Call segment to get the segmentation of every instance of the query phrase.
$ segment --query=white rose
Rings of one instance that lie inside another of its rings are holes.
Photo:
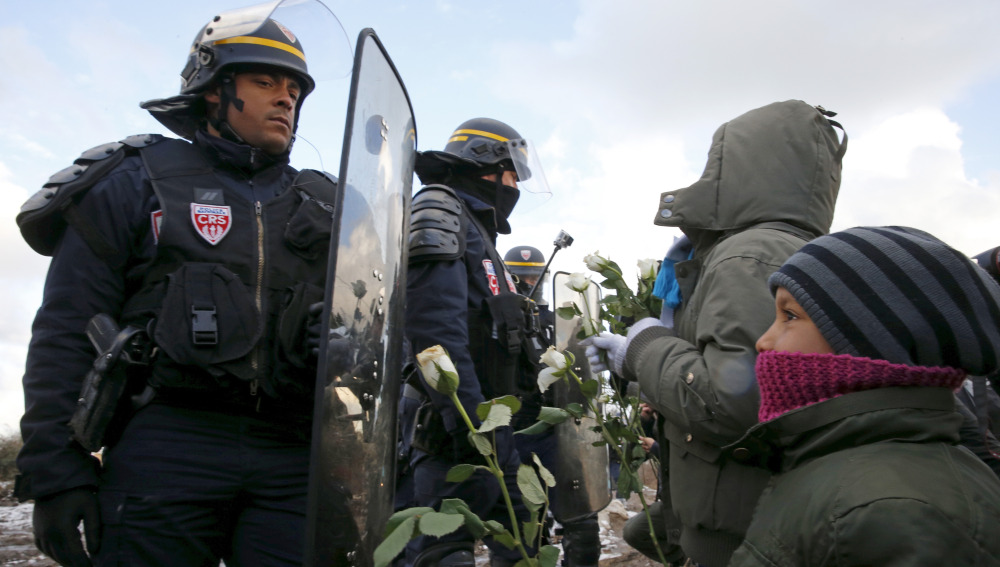
[[[545,353],[540,357],[539,362],[557,370],[564,370],[567,366],[567,362],[565,354],[555,349],[555,346],[549,346]]]
[[[584,261],[588,269],[592,271],[599,272],[605,268],[608,262],[607,259],[599,255],[599,251],[595,251],[595,253],[584,256]]]
[[[570,362],[566,354],[557,350],[553,346],[549,346],[545,353],[540,357],[539,362],[547,366],[538,373],[537,382],[540,391],[544,393],[548,389],[551,384],[564,377]]]
[[[537,382],[540,392],[544,393],[554,383],[562,378],[562,373],[558,370],[552,367],[546,367],[540,371],[537,378]]]
[[[640,278],[645,279],[655,279],[657,275],[659,260],[651,259],[643,259],[638,261],[638,266],[640,274]]]
[[[435,345],[416,355],[417,361],[426,382],[435,390],[443,394],[449,395],[457,391],[459,380],[456,368],[444,348],[439,345]]]
[[[577,272],[570,274],[569,279],[566,286],[572,290],[578,292],[584,292],[589,286],[591,282],[590,277],[582,273]]]

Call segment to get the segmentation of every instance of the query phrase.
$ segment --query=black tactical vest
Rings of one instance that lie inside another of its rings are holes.
[[[159,352],[149,382],[163,392],[197,388],[209,397],[259,395],[258,388],[271,397],[297,406],[311,402],[316,369],[304,345],[308,306],[323,299],[329,243],[337,188],[335,181],[314,170],[301,171],[292,186],[264,204],[251,202],[231,192],[224,192],[210,164],[199,150],[186,142],[167,139],[139,151],[160,204],[156,253],[139,290],[127,300],[120,324],[147,324]]]

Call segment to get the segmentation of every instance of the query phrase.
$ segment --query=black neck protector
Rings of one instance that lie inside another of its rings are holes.
[[[502,181],[502,175],[498,173],[495,181],[491,181],[477,177],[462,176],[458,178],[462,189],[474,197],[493,207],[496,214],[497,231],[502,234],[510,234],[510,227],[507,221],[519,198],[519,190],[515,187],[504,185]]]

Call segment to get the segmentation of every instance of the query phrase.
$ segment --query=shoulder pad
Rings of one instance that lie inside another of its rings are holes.
[[[441,185],[430,185],[419,191],[412,201],[411,211],[409,245],[409,261],[453,260],[459,258],[464,254],[466,245],[465,239],[466,223],[463,204],[451,188]]]
[[[39,191],[25,202],[17,216],[16,221],[26,242],[37,252],[47,256],[52,254],[66,227],[66,210],[77,197],[81,196],[115,167],[132,151],[157,143],[166,138],[157,134],[129,136],[122,141],[103,144],[85,151],[68,167],[52,175]]]
[[[336,192],[338,181],[336,176],[324,171],[308,169],[299,171],[292,184],[295,188],[307,194],[315,200],[326,203],[331,203],[335,202]]]

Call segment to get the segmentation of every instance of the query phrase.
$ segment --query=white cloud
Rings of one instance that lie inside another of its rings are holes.
[[[844,176],[833,229],[869,224],[897,224],[911,226],[930,232],[964,253],[973,255],[1000,244],[996,231],[996,212],[1000,206],[1000,184],[996,178],[983,180],[969,179],[964,171],[959,127],[940,110],[924,109],[891,117],[851,141],[845,162]]]
[[[555,194],[570,193],[574,198],[555,203],[553,216],[578,222],[584,239],[597,241],[585,253],[600,247],[623,265],[639,257],[661,255],[670,236],[651,224],[655,198],[662,190],[683,187],[697,180],[714,128],[745,111],[776,100],[798,98],[836,110],[850,137],[835,228],[862,224],[909,224],[929,231],[970,254],[993,245],[991,215],[998,200],[996,180],[967,180],[962,165],[960,129],[941,109],[1000,68],[1000,45],[989,41],[1000,5],[983,1],[966,4],[961,11],[944,4],[842,2],[831,13],[827,7],[792,1],[724,1],[681,3],[631,1],[611,3],[589,0],[582,2],[570,38],[499,46],[493,53],[506,52],[502,75],[519,76],[521,87],[503,93],[526,107],[545,110],[538,118],[551,121],[562,140],[559,153],[545,156]],[[550,230],[556,222],[535,221]],[[534,227],[517,227],[526,235]]]
[[[21,388],[21,380],[34,313],[41,301],[41,282],[44,277],[47,261],[32,251],[21,239],[14,219],[21,205],[29,195],[28,191],[12,183],[10,169],[0,161],[0,220],[0,241],[6,245],[0,247],[0,264],[6,268],[0,272],[0,310],[4,315],[0,330],[0,435],[15,427],[23,410],[23,396]]]

